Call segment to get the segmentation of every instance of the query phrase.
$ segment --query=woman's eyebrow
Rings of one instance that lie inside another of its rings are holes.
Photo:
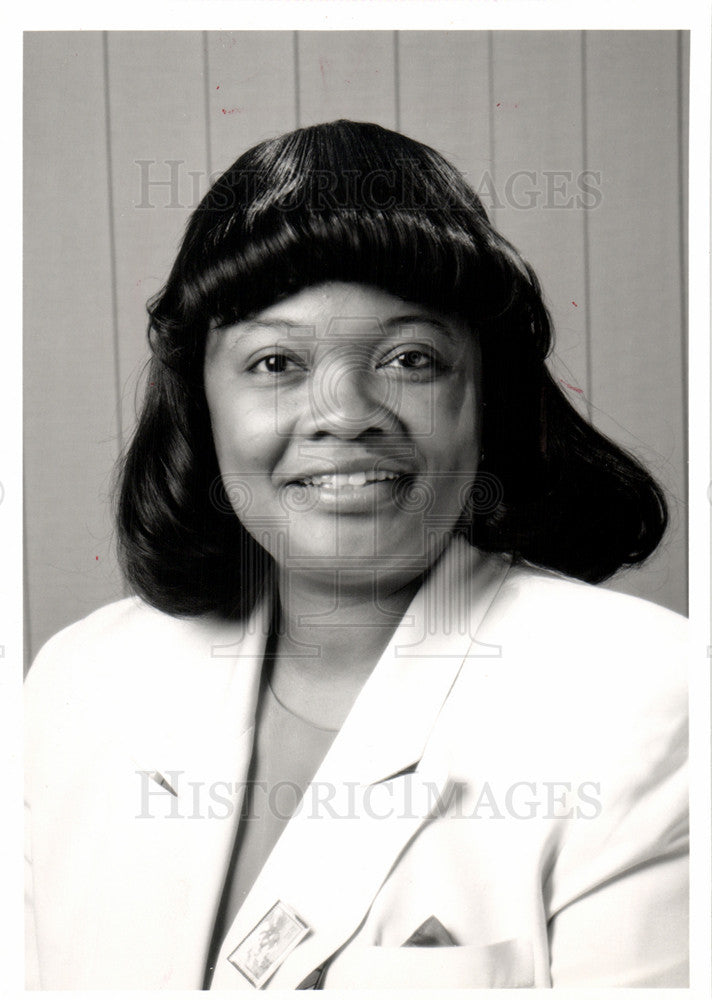
[[[315,326],[305,323],[291,320],[284,318],[264,319],[254,318],[245,320],[238,326],[237,340],[248,340],[252,337],[258,336],[262,331],[274,335],[280,335],[298,339],[302,339],[313,336]]]
[[[415,325],[428,325],[435,328],[453,342],[456,339],[451,329],[446,324],[432,316],[420,314],[406,314],[392,317],[385,321],[383,325],[388,329],[400,326]]]
[[[297,329],[303,329],[309,325],[282,318],[268,319],[256,319],[249,319],[245,321],[245,326],[270,329],[285,327]]]
[[[432,316],[421,314],[404,314],[391,317],[382,321],[378,320],[379,324],[387,333],[404,326],[426,325],[433,327],[450,341],[455,342],[457,338],[450,327],[445,323]],[[245,333],[249,334],[250,330],[274,330],[313,331],[314,327],[312,324],[276,317],[272,319],[264,319],[252,318],[244,321]],[[347,317],[334,317],[338,319]]]

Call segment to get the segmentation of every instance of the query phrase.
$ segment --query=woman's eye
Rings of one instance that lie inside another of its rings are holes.
[[[383,363],[383,367],[406,371],[416,372],[421,371],[438,372],[443,370],[444,366],[434,355],[426,351],[413,348],[399,353]]]
[[[259,358],[255,363],[251,365],[249,370],[258,374],[279,375],[301,370],[302,366],[293,359],[284,354],[276,353]]]

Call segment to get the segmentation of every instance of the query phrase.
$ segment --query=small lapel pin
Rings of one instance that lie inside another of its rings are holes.
[[[177,792],[163,775],[157,770],[151,770],[141,767],[137,760],[131,756],[131,759],[138,773],[146,775],[151,780],[155,782],[174,796],[177,797]]]
[[[232,965],[256,988],[264,986],[282,964],[289,954],[310,932],[310,928],[291,907],[281,901],[277,901],[268,911],[251,931],[228,957]]]
[[[163,775],[157,771],[152,771],[150,772],[146,772],[150,778],[173,795],[173,796],[177,797],[177,793]]]

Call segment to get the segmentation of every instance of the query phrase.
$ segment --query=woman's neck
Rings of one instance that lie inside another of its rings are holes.
[[[307,720],[329,728],[339,728],[360,690],[383,653],[420,584],[422,577],[365,583],[349,575],[348,571],[340,571],[330,578],[307,573],[281,573],[279,579],[280,616],[271,675],[271,684],[276,695],[286,706]]]

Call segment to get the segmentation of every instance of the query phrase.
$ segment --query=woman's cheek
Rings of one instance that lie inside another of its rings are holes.
[[[465,380],[454,379],[442,384],[433,383],[429,386],[430,392],[412,400],[408,408],[407,424],[410,432],[424,452],[431,452],[437,455],[457,455],[475,448],[477,430],[472,417],[476,410],[475,394],[472,387],[461,384]]]
[[[251,394],[237,386],[234,391],[232,404],[223,411],[221,429],[224,438],[230,442],[230,449],[234,457],[249,467],[261,466],[278,441],[278,436],[275,432],[274,409],[260,400],[251,398]]]

